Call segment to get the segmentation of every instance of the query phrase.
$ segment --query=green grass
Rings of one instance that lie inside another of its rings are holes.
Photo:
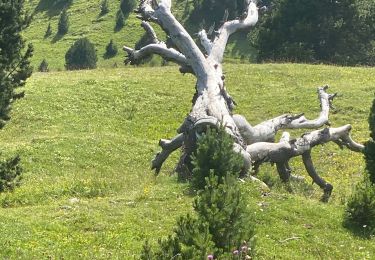
[[[68,34],[61,36],[57,35],[57,26],[61,10],[65,7],[64,2],[69,2],[69,0],[29,0],[26,5],[26,9],[33,14],[33,19],[29,28],[25,31],[24,35],[28,43],[33,43],[35,51],[32,60],[33,66],[37,69],[44,58],[48,63],[49,69],[53,71],[65,70],[65,54],[71,45],[80,38],[87,37],[95,46],[97,52],[98,60],[97,66],[101,68],[121,67],[125,58],[125,52],[121,50],[123,45],[134,47],[135,43],[140,39],[144,32],[140,25],[140,20],[136,18],[132,12],[125,22],[125,26],[119,31],[115,31],[116,12],[119,10],[120,0],[108,1],[110,12],[103,16],[99,16],[100,10],[100,1],[84,0],[75,0],[66,5],[70,23]],[[246,39],[246,34],[240,34],[234,36],[227,49],[226,56],[233,58],[245,57],[250,56],[251,49]],[[179,21],[183,22],[183,14],[186,0],[174,0],[172,10]],[[105,48],[111,39],[113,39],[119,50],[117,55],[109,59],[104,58]],[[160,40],[165,40],[165,34],[156,24],[154,27]],[[46,38],[44,36],[50,22],[52,29],[52,35]],[[161,59],[154,59],[150,64],[157,65],[161,64]],[[192,30],[192,34],[198,32]]]
[[[168,160],[159,176],[154,176],[150,169],[151,158],[159,150],[157,143],[159,138],[172,138],[189,110],[194,89],[194,77],[180,75],[176,66],[169,67],[102,69],[87,71],[35,73],[27,83],[25,97],[14,104],[11,120],[2,131],[0,142],[4,155],[21,154],[24,176],[22,183],[14,192],[0,194],[0,228],[3,234],[0,238],[0,259],[41,259],[45,258],[86,259],[132,259],[139,255],[144,239],[149,238],[153,244],[160,237],[170,234],[178,216],[193,211],[187,184],[178,183],[175,176],[170,177],[178,158],[178,151]],[[342,226],[342,217],[347,199],[364,170],[363,156],[330,144],[313,149],[313,159],[319,173],[334,185],[332,200],[327,204],[320,203],[321,190],[311,182],[305,172],[300,158],[293,160],[292,165],[296,174],[307,176],[304,184],[291,184],[293,193],[278,182],[276,169],[268,165],[261,166],[261,176],[269,175],[277,182],[266,197],[251,183],[243,183],[249,203],[256,213],[257,231],[257,250],[259,259],[370,259],[375,253],[375,241],[353,234]],[[315,117],[320,112],[315,87],[330,83],[332,92],[339,92],[342,96],[333,102],[337,109],[330,116],[332,127],[348,123],[353,125],[352,136],[361,143],[368,139],[367,115],[374,95],[374,69],[284,64],[245,65],[241,64],[226,64],[225,69],[229,91],[238,103],[237,112],[243,114],[254,124],[286,112],[305,112],[307,117]],[[296,131],[291,136],[298,136],[302,131]],[[293,236],[299,239],[284,240]]]

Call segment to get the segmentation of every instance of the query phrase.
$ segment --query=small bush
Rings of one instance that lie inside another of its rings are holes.
[[[121,0],[120,7],[124,16],[124,18],[127,18],[131,12],[135,9],[136,5],[136,0]]]
[[[108,0],[103,0],[100,5],[100,15],[104,15],[108,13],[109,11],[109,9]]]
[[[121,9],[119,9],[116,15],[116,18],[115,31],[118,31],[122,29],[125,24],[124,19],[125,21],[124,15]]]
[[[46,38],[50,36],[51,34],[52,36],[52,31],[51,24],[49,23],[44,36]]]
[[[67,52],[65,56],[65,60],[66,64],[65,65],[66,69],[70,70],[85,69],[91,69],[96,68],[97,57],[94,45],[86,38],[81,38],[74,43]]]
[[[58,34],[60,35],[64,35],[68,32],[69,26],[69,18],[66,9],[64,9],[61,14],[59,19],[58,26]]]
[[[252,218],[252,214],[245,203],[236,174],[243,161],[236,161],[237,154],[232,150],[233,142],[221,127],[218,131],[214,130],[209,131],[201,139],[198,144],[198,150],[197,155],[194,159],[194,165],[196,165],[194,172],[200,176],[204,176],[204,173],[199,172],[207,170],[201,166],[199,159],[205,158],[209,161],[208,154],[212,155],[211,151],[218,148],[229,148],[221,152],[219,157],[223,160],[221,165],[215,164],[215,170],[209,171],[209,175],[205,178],[205,185],[204,190],[199,191],[197,196],[194,201],[193,206],[196,217],[188,215],[179,218],[174,229],[174,234],[166,239],[158,241],[158,247],[154,252],[146,240],[141,255],[141,259],[171,259],[177,256],[181,259],[247,259],[254,255],[254,222]],[[221,137],[223,140],[212,141]],[[224,175],[218,176],[214,173],[219,173]],[[208,152],[204,157],[202,152]],[[218,168],[223,166],[223,170]]]
[[[237,177],[239,174],[243,164],[243,160],[238,153],[230,152],[233,148],[233,141],[229,135],[222,128],[218,131],[213,129],[208,129],[207,134],[198,141],[198,147],[193,159],[194,168],[191,183],[193,188],[199,190],[203,189],[206,184],[206,178],[212,173],[219,178],[219,182],[221,183],[227,174],[232,174]]]
[[[19,164],[20,160],[20,158],[18,155],[14,157],[6,160],[0,161],[0,192],[8,191],[12,191],[15,187],[19,185],[21,179],[22,169]]]
[[[349,200],[347,204],[346,212],[344,217],[346,226],[353,227],[357,230],[361,230],[365,235],[375,235],[375,185],[370,180],[366,174],[364,180],[358,184],[355,191]]]
[[[47,61],[44,59],[43,59],[38,68],[38,71],[41,72],[48,72],[49,70]]]
[[[355,191],[348,202],[345,217],[345,221],[348,226],[353,226],[358,230],[359,227],[366,235],[375,235],[375,139],[375,98],[372,107],[370,110],[369,120],[368,118],[370,133],[370,140],[366,143],[365,148],[366,172],[362,182],[358,184]]]
[[[118,49],[116,45],[112,39],[111,39],[107,46],[106,47],[106,51],[105,56],[107,57],[111,57],[115,56],[118,52]]]

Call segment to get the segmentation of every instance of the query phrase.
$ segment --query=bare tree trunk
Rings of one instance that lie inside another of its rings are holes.
[[[210,127],[224,126],[225,130],[234,140],[233,149],[243,157],[243,176],[247,173],[252,165],[258,166],[265,161],[275,162],[281,178],[287,182],[291,176],[288,160],[293,157],[302,155],[307,170],[316,183],[322,187],[327,187],[327,183],[316,174],[310,155],[310,150],[316,145],[331,141],[335,142],[341,146],[346,146],[355,151],[360,151],[363,147],[350,139],[349,132],[351,128],[349,124],[340,128],[328,128],[311,132],[295,140],[290,140],[287,133],[279,143],[272,143],[278,130],[302,128],[315,129],[325,125],[329,125],[328,119],[331,103],[336,94],[327,94],[328,85],[317,89],[321,107],[320,115],[316,119],[308,120],[302,114],[294,115],[282,115],[264,122],[252,127],[243,116],[231,114],[236,103],[226,90],[222,66],[223,56],[229,37],[239,30],[249,28],[255,25],[258,20],[258,9],[255,0],[245,0],[246,9],[241,18],[230,21],[224,21],[217,30],[217,34],[212,39],[205,30],[201,30],[198,34],[203,50],[201,50],[193,39],[185,29],[176,19],[171,12],[171,0],[141,0],[136,12],[142,21],[142,26],[153,41],[139,50],[123,46],[128,55],[125,63],[135,64],[144,57],[150,54],[157,54],[180,65],[180,73],[192,73],[196,78],[195,93],[192,106],[189,114],[177,131],[177,135],[171,140],[160,139],[161,152],[157,154],[152,162],[152,169],[159,173],[164,162],[172,152],[182,147],[182,154],[176,169],[179,173],[180,177],[189,178],[192,168],[190,155],[195,151],[197,138]],[[150,22],[158,24],[172,40],[177,49],[168,48],[166,44],[159,40]],[[211,33],[216,28],[210,28]]]

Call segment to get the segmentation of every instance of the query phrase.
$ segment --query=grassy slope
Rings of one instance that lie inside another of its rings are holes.
[[[168,160],[160,176],[154,177],[149,169],[150,161],[157,150],[158,138],[172,137],[189,109],[194,84],[193,77],[178,75],[176,67],[150,68],[128,68],[71,72],[35,73],[27,84],[27,96],[15,104],[12,119],[2,132],[0,143],[5,154],[20,153],[25,171],[22,185],[14,192],[0,195],[0,228],[5,235],[0,236],[0,258],[12,258],[37,259],[49,257],[56,258],[131,258],[139,254],[144,238],[150,238],[154,243],[158,237],[169,234],[178,215],[191,211],[191,198],[187,193],[187,186],[176,182],[176,177],[169,177],[179,153]],[[361,155],[337,148],[333,145],[315,148],[313,156],[318,171],[335,186],[331,203],[322,204],[317,201],[322,192],[307,179],[306,184],[292,184],[294,193],[290,193],[280,184],[275,185],[269,196],[264,197],[248,183],[242,184],[249,195],[249,204],[256,212],[258,227],[257,255],[263,259],[321,259],[369,258],[375,254],[374,240],[366,240],[352,234],[341,226],[344,204],[355,182],[360,178],[364,163]],[[315,91],[316,86],[327,83],[344,96],[334,101],[338,111],[330,116],[333,127],[350,122],[354,127],[353,135],[357,141],[364,141],[368,138],[367,117],[372,98],[374,69],[300,65],[229,65],[225,67],[229,89],[239,105],[237,111],[245,115],[253,123],[287,112],[307,112],[306,116],[313,117],[320,113]],[[306,175],[300,159],[291,162],[297,174]],[[261,170],[263,175],[277,176],[274,168],[265,165]],[[282,241],[293,236],[300,238],[295,240]]]
[[[68,10],[70,25],[68,33],[62,37],[56,35],[59,16],[63,5],[52,5],[53,1],[49,2],[46,0],[32,1],[28,4],[27,8],[34,13],[33,21],[25,33],[25,37],[34,44],[35,50],[33,61],[34,66],[38,67],[41,61],[45,58],[49,64],[50,69],[55,70],[63,70],[65,62],[64,58],[67,50],[78,38],[87,37],[95,44],[98,56],[98,67],[110,67],[117,63],[120,67],[124,59],[123,51],[121,49],[122,45],[134,46],[143,33],[142,29],[139,22],[132,13],[126,21],[124,28],[117,32],[114,31],[116,15],[119,6],[120,0],[108,1],[110,12],[103,16],[99,16],[100,10],[99,5],[100,1],[75,0],[68,6]],[[113,38],[119,49],[119,53],[114,58],[108,59],[104,59],[105,47],[109,42]],[[52,27],[52,35],[47,38],[43,38],[49,22]]]
[[[140,26],[140,22],[132,12],[126,21],[124,28],[117,32],[114,31],[116,17],[116,13],[119,8],[120,0],[108,1],[110,12],[104,16],[100,16],[99,0],[73,0],[67,9],[69,16],[70,25],[68,33],[62,37],[56,35],[58,22],[60,13],[64,5],[62,4],[52,4],[56,2],[58,3],[69,2],[66,0],[38,0],[28,1],[27,9],[34,14],[32,23],[25,33],[25,38],[30,42],[34,44],[35,51],[32,61],[33,65],[37,69],[42,60],[46,59],[49,65],[50,70],[64,70],[65,58],[65,54],[69,47],[79,38],[86,37],[95,45],[98,57],[98,67],[113,67],[114,65],[121,66],[125,57],[122,47],[124,45],[133,47],[143,34],[144,30]],[[249,47],[245,40],[237,40],[247,36],[239,34],[235,37],[236,41],[229,44],[226,52],[228,57],[238,57],[245,52],[249,52]],[[119,49],[118,53],[115,57],[108,59],[104,59],[105,47],[112,38]],[[173,12],[180,21],[184,19],[182,15],[184,11],[185,0],[175,0],[173,4]],[[52,31],[52,35],[47,38],[44,38],[47,27],[51,22]],[[154,26],[161,40],[165,36],[158,26]],[[156,59],[155,62],[160,64],[160,60]]]

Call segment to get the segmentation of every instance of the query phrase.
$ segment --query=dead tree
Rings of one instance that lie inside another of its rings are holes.
[[[152,162],[152,167],[158,174],[164,162],[172,152],[182,147],[182,154],[176,168],[181,178],[188,178],[191,174],[191,155],[195,150],[197,140],[208,127],[217,127],[221,124],[234,141],[233,149],[243,156],[243,176],[247,173],[252,165],[258,165],[267,161],[276,163],[282,180],[288,181],[290,175],[288,160],[293,157],[301,155],[308,172],[316,183],[324,190],[326,195],[330,195],[332,187],[317,175],[311,160],[310,151],[316,145],[332,141],[356,151],[363,150],[363,146],[355,143],[349,138],[350,125],[337,128],[327,128],[308,133],[298,139],[292,140],[285,138],[279,143],[273,143],[278,130],[302,128],[315,129],[328,124],[328,116],[332,101],[335,96],[327,93],[327,85],[318,89],[318,95],[321,107],[321,112],[317,119],[307,120],[302,114],[294,115],[282,115],[252,127],[242,115],[233,115],[234,101],[227,91],[223,71],[222,64],[224,53],[229,37],[236,32],[254,26],[258,20],[258,8],[255,0],[246,0],[244,13],[239,18],[229,21],[225,19],[212,36],[208,36],[204,29],[197,34],[201,44],[202,50],[187,31],[176,19],[171,12],[171,0],[141,0],[136,12],[142,21],[142,26],[153,41],[137,51],[124,45],[123,49],[127,52],[126,64],[137,64],[139,60],[151,54],[157,54],[169,61],[177,63],[180,67],[180,73],[192,73],[196,78],[195,93],[193,98],[191,111],[177,131],[177,136],[170,140],[160,139],[161,152],[157,154]],[[154,23],[160,26],[172,41],[176,48],[169,48],[164,42],[160,41],[150,23]],[[213,31],[212,27],[209,31]]]

